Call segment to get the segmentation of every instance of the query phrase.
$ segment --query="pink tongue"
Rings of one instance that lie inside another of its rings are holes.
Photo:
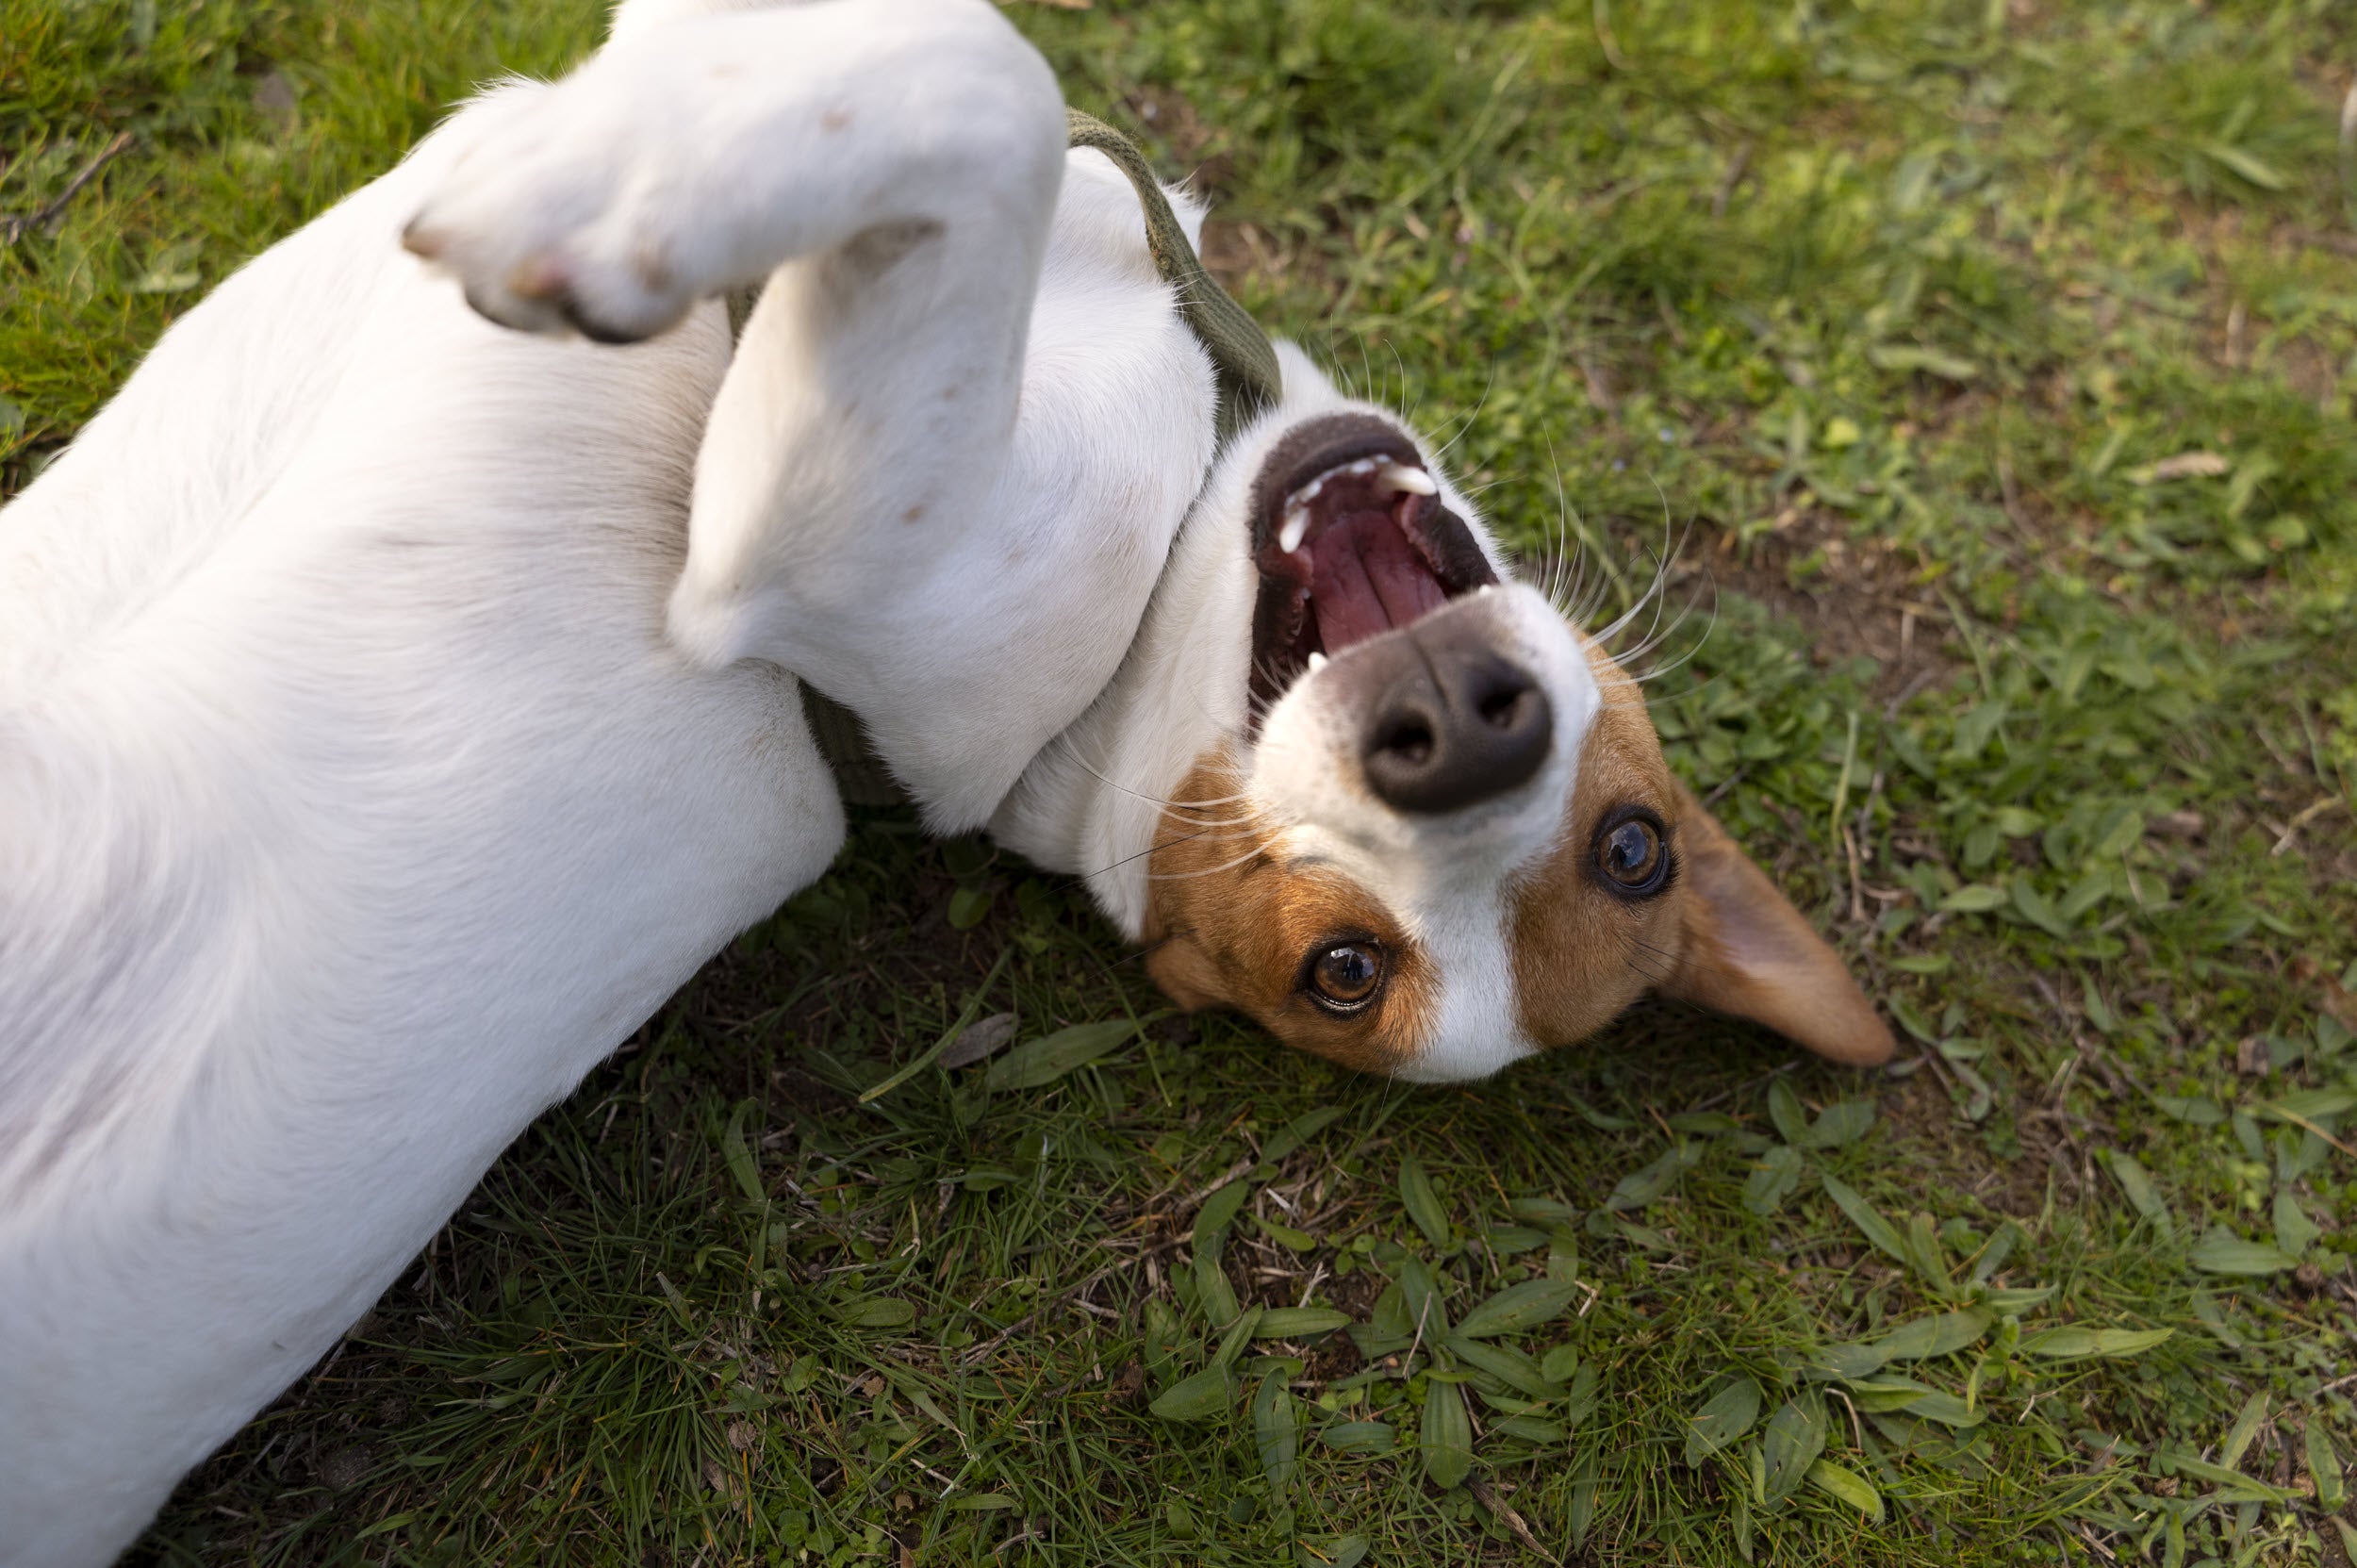
[[[1310,592],[1321,646],[1329,656],[1389,629],[1409,625],[1445,602],[1444,591],[1387,513],[1368,512],[1350,517],[1327,529],[1312,542],[1313,572]]]

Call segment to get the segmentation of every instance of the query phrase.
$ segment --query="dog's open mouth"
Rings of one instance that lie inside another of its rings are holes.
[[[1255,711],[1262,711],[1315,663],[1385,631],[1409,626],[1451,599],[1498,580],[1465,522],[1444,505],[1413,441],[1387,421],[1360,413],[1311,420],[1288,434],[1268,455],[1255,487],[1255,556],[1261,582],[1255,614],[1252,690]]]

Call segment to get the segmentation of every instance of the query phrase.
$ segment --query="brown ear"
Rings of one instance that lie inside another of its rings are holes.
[[[1679,812],[1675,832],[1683,901],[1683,949],[1673,974],[1657,987],[1661,994],[1765,1025],[1821,1056],[1863,1067],[1887,1062],[1894,1053],[1894,1038],[1836,954],[1682,784],[1675,784]]]

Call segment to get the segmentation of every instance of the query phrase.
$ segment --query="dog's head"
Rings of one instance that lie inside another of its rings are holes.
[[[1649,988],[1767,1025],[1828,1058],[1871,1065],[1889,1056],[1892,1039],[1837,957],[1667,767],[1637,683],[1539,590],[1520,583],[1428,446],[1387,412],[1343,399],[1300,355],[1288,352],[1284,403],[1228,444],[1187,533],[1213,536],[1212,567],[1174,570],[1155,607],[1164,639],[1249,641],[1248,655],[1209,659],[1244,689],[1214,694],[1211,708],[1231,712],[1159,804],[1139,915],[1152,976],[1182,1006],[1240,1009],[1289,1044],[1360,1068],[1428,1082],[1480,1078],[1517,1058],[1590,1036]]]

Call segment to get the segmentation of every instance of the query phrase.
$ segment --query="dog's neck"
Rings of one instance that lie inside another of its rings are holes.
[[[1279,339],[1275,346],[1284,388],[1281,404],[1232,434],[1221,447],[1172,544],[1144,617],[1115,676],[1084,713],[1035,756],[990,820],[994,838],[1048,870],[1083,877],[1099,910],[1132,942],[1146,937],[1157,834],[1168,841],[1164,812],[1198,765],[1225,755],[1242,775],[1249,772],[1254,617],[1261,582],[1253,556],[1254,488],[1263,463],[1283,433],[1320,414],[1356,410],[1396,417],[1343,396],[1295,344]],[[1251,812],[1242,801],[1196,798],[1188,816],[1207,834],[1221,834]],[[1473,506],[1452,491],[1451,498],[1500,570],[1504,565]]]
[[[1099,908],[1132,941],[1143,936],[1147,919],[1150,857],[1167,801],[1204,755],[1244,745],[1253,607],[1257,586],[1244,519],[1251,467],[1235,459],[1237,442],[1214,470],[1174,543],[1146,617],[1115,678],[1083,715],[1035,758],[991,821],[993,837],[1045,868],[1083,877]]]

